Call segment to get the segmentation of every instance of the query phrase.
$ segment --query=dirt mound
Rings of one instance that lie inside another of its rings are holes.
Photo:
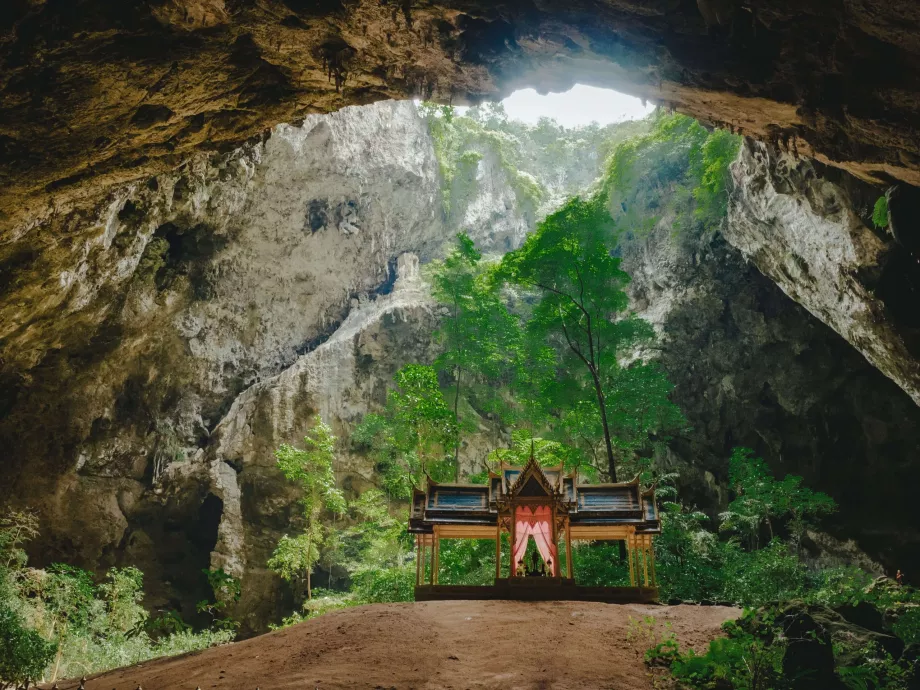
[[[374,605],[338,611],[296,626],[237,643],[185,656],[149,662],[90,678],[86,690],[134,690],[140,685],[146,690],[213,688],[244,690],[363,688],[405,689],[532,688],[631,690],[652,686],[640,655],[645,645],[628,642],[629,620],[654,616],[661,632],[668,621],[682,646],[704,650],[725,620],[738,616],[739,610],[726,607],[619,605],[573,602],[534,603],[461,601]],[[59,684],[62,690],[77,687],[73,682]]]

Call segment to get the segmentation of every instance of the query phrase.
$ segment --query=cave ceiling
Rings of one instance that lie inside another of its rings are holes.
[[[498,98],[522,87],[559,91],[577,82],[618,89],[745,134],[774,141],[877,182],[900,180],[920,185],[920,4],[913,0],[629,0],[436,0],[6,0],[0,7],[0,241],[11,239],[39,217],[95,201],[112,186],[146,178],[178,165],[196,150],[232,148],[280,123],[382,99],[425,98],[457,104]]]

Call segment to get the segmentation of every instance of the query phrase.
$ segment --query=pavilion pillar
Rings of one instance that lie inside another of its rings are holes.
[[[628,561],[629,565],[630,584],[631,588],[636,586],[635,554],[634,539],[632,535],[627,535],[626,541]]]
[[[420,535],[416,535],[416,578],[415,583],[417,588],[421,583],[421,572],[422,552],[421,539]]]
[[[573,572],[572,551],[571,536],[570,532],[571,528],[570,521],[567,520],[565,530],[565,542],[567,565],[567,576],[569,580],[573,579]]]
[[[440,540],[439,531],[437,526],[435,526],[434,531],[433,558],[433,563],[434,563],[432,576],[433,584],[438,585],[438,580],[439,560]]]
[[[435,582],[435,545],[436,541],[434,533],[432,535],[432,540],[430,552],[430,566],[429,583],[433,585]]]
[[[511,552],[510,556],[509,577],[510,578],[516,577],[517,564],[515,561],[515,553],[514,553],[516,541],[516,521],[513,507],[511,511],[510,530],[510,544]]]
[[[644,579],[644,586],[649,588],[649,542],[648,544],[649,539],[646,535],[643,539],[643,557]]]
[[[651,561],[651,576],[652,586],[657,588],[657,581],[655,567],[655,558],[653,542],[653,538],[649,536],[650,545],[649,549]]]
[[[496,544],[495,555],[496,569],[495,576],[498,580],[501,576],[501,521],[500,518],[497,522],[496,533]]]

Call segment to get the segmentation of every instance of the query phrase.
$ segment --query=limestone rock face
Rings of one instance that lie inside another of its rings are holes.
[[[277,375],[332,334],[359,299],[391,291],[398,257],[409,250],[426,257],[447,238],[440,213],[438,173],[427,128],[412,103],[397,103],[308,117],[302,125],[277,127],[266,140],[226,154],[197,157],[177,172],[119,190],[92,213],[64,215],[22,230],[9,252],[19,260],[5,264],[0,310],[1,386],[0,439],[5,449],[1,468],[6,500],[39,508],[47,537],[34,545],[37,562],[65,560],[96,568],[131,561],[146,571],[152,604],[190,604],[218,537],[227,553],[236,553],[228,544],[246,542],[239,524],[247,491],[230,465],[209,455],[212,433],[239,394],[258,381]],[[257,463],[273,466],[272,448],[278,436],[265,437]],[[350,382],[330,374],[325,380],[346,388]],[[393,373],[379,373],[378,395]],[[268,423],[282,429],[283,418]]]
[[[412,254],[402,254],[398,262],[399,275],[390,293],[357,302],[332,336],[311,352],[298,358],[282,373],[255,384],[239,396],[215,430],[205,457],[213,473],[231,475],[239,487],[232,510],[225,510],[212,560],[213,567],[222,567],[243,579],[243,597],[239,606],[254,629],[284,613],[277,604],[284,599],[265,601],[266,595],[287,590],[265,566],[279,538],[302,524],[297,494],[276,468],[274,451],[282,442],[298,445],[319,414],[340,438],[347,439],[350,430],[368,413],[383,405],[392,376],[403,364],[434,359],[431,335],[437,325],[437,315],[426,286],[418,277],[418,258]],[[374,466],[365,458],[352,454],[347,442],[340,445],[335,472],[350,498],[375,485]]]
[[[777,476],[793,473],[803,476],[807,485],[828,492],[841,506],[830,527],[838,539],[854,540],[865,553],[888,568],[919,567],[920,524],[909,492],[920,478],[920,411],[913,400],[844,340],[789,297],[727,241],[736,234],[737,207],[721,231],[694,236],[686,227],[675,231],[671,218],[663,217],[649,235],[623,245],[623,267],[631,274],[630,297],[640,316],[650,321],[661,335],[661,344],[650,355],[661,363],[675,387],[671,397],[686,414],[691,430],[672,439],[659,462],[679,468],[684,479],[683,499],[713,513],[726,504],[727,461],[734,446],[747,446],[766,459]],[[809,540],[813,560],[824,562],[847,550],[831,546],[837,542],[816,537]],[[756,191],[740,188],[734,194],[755,195]]]
[[[872,229],[857,212],[861,201],[852,185],[849,190],[826,176],[820,166],[756,142],[747,142],[732,169],[736,190],[732,197],[726,238],[794,300],[841,335],[920,405],[920,363],[918,359],[915,298],[919,291],[913,280],[919,274],[917,259],[903,242],[899,245],[889,234]]]

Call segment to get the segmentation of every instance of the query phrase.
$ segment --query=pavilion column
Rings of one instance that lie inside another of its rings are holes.
[[[649,588],[649,539],[647,536],[643,538],[643,556],[644,578],[644,586]]]
[[[573,579],[572,547],[570,531],[571,529],[570,521],[567,520],[565,530],[565,543],[567,563],[567,574],[569,580]]]
[[[435,544],[436,542],[434,533],[432,535],[432,539],[430,553],[430,566],[429,583],[433,585],[435,582]]]
[[[417,588],[421,583],[421,572],[422,552],[421,539],[420,535],[416,535],[416,579],[415,583]]]
[[[498,580],[501,576],[501,522],[499,518],[497,523],[496,532],[496,548],[495,553],[496,569],[495,576]]]
[[[433,557],[434,567],[432,578],[435,585],[438,584],[439,556],[440,544],[440,538],[437,525],[434,529]]]
[[[558,549],[558,523],[555,508],[553,508],[551,519],[552,520],[551,527],[551,533],[552,543],[556,551],[556,557],[552,565],[552,569],[551,576],[556,577],[560,576],[559,558]]]
[[[650,556],[651,562],[651,581],[653,587],[657,587],[657,581],[655,567],[655,558],[653,542],[653,537],[649,537],[650,544],[649,549]]]
[[[634,538],[629,534],[626,539],[628,561],[629,565],[630,584],[631,588],[636,586],[635,554]]]

